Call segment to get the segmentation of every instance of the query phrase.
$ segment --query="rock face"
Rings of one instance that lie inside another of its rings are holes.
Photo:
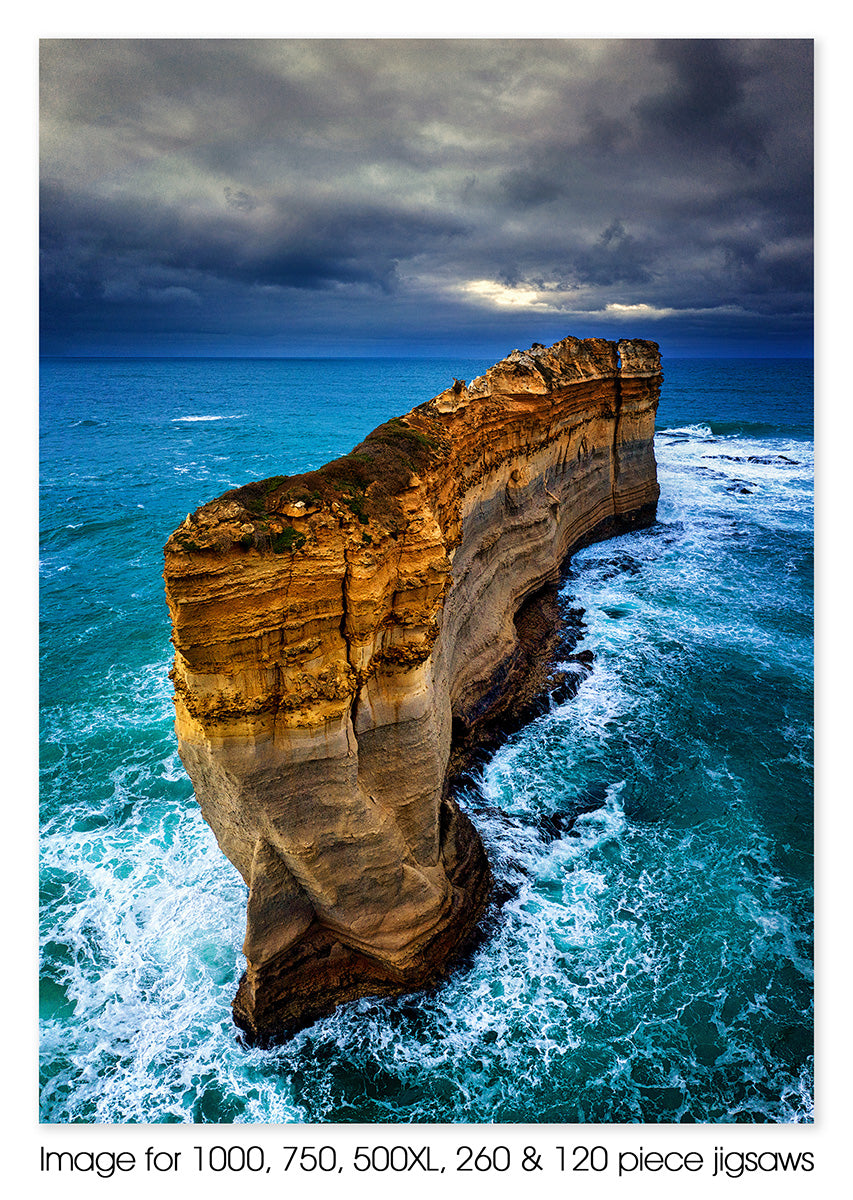
[[[451,742],[476,740],[477,732],[513,708],[528,691],[542,625],[531,618],[575,546],[654,521],[658,494],[652,439],[662,371],[655,342],[567,338],[552,346],[516,351],[469,384],[459,381],[438,396],[375,430],[352,453],[310,474],[249,484],[200,508],[167,540],[165,585],[173,624],[176,725],[181,755],[206,820],[249,888],[245,950],[248,965],[234,1003],[235,1021],[253,1041],[284,1036],[356,996],[409,991],[436,978],[471,935],[489,899],[490,873],[479,837],[448,791]]]

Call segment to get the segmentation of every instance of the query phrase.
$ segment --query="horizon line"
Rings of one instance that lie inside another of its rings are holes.
[[[46,360],[80,361],[84,360],[113,361],[131,360],[138,361],[155,361],[159,360],[182,361],[377,361],[401,359],[424,360],[436,360],[454,357],[483,358],[489,355],[449,351],[444,353],[422,354],[345,354],[337,355],[285,354],[280,355],[236,354],[67,354],[38,354],[39,361]],[[661,356],[667,360],[694,360],[737,359],[814,361],[814,352],[798,354],[736,353],[707,353],[703,354],[671,353]]]

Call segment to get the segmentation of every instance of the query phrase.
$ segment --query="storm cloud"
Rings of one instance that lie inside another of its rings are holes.
[[[808,353],[812,318],[812,42],[804,40],[245,41],[46,40],[41,49],[42,350],[46,353],[504,353],[510,346],[564,335],[649,336],[674,353]]]

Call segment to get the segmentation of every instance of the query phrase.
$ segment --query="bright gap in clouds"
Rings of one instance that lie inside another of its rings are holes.
[[[478,303],[503,307],[529,308],[580,316],[604,316],[617,319],[633,319],[637,318],[658,319],[673,315],[677,310],[669,307],[658,307],[645,303],[608,303],[602,308],[578,309],[558,300],[559,293],[556,285],[546,285],[541,289],[520,286],[516,287],[503,284],[495,280],[479,279],[467,281],[457,286],[466,298]]]
[[[609,302],[602,311],[605,315],[616,318],[625,317],[631,318],[640,317],[651,319],[660,319],[674,314],[676,310],[672,308],[660,308],[644,303],[626,304]]]
[[[471,299],[504,307],[509,306],[519,307],[554,308],[552,304],[541,299],[541,293],[533,289],[509,287],[496,281],[481,279],[467,282],[459,285],[463,293]]]

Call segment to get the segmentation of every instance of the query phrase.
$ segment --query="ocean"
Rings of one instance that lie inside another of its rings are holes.
[[[328,360],[46,359],[40,367],[41,1117],[43,1122],[376,1123],[773,1123],[813,1121],[813,364],[803,360],[667,360],[655,441],[661,496],[654,527],[582,549],[571,562],[563,592],[567,608],[583,610],[581,649],[593,651],[594,667],[575,695],[509,738],[459,798],[484,838],[503,902],[490,911],[481,944],[443,983],[423,993],[347,1005],[279,1048],[247,1050],[238,1039],[229,1008],[240,975],[246,889],[200,816],[172,731],[170,627],[162,585],[162,543],[188,512],[227,489],[254,479],[312,469],[352,448],[369,430],[491,363],[449,359]],[[587,811],[567,830],[554,817],[577,806]]]

